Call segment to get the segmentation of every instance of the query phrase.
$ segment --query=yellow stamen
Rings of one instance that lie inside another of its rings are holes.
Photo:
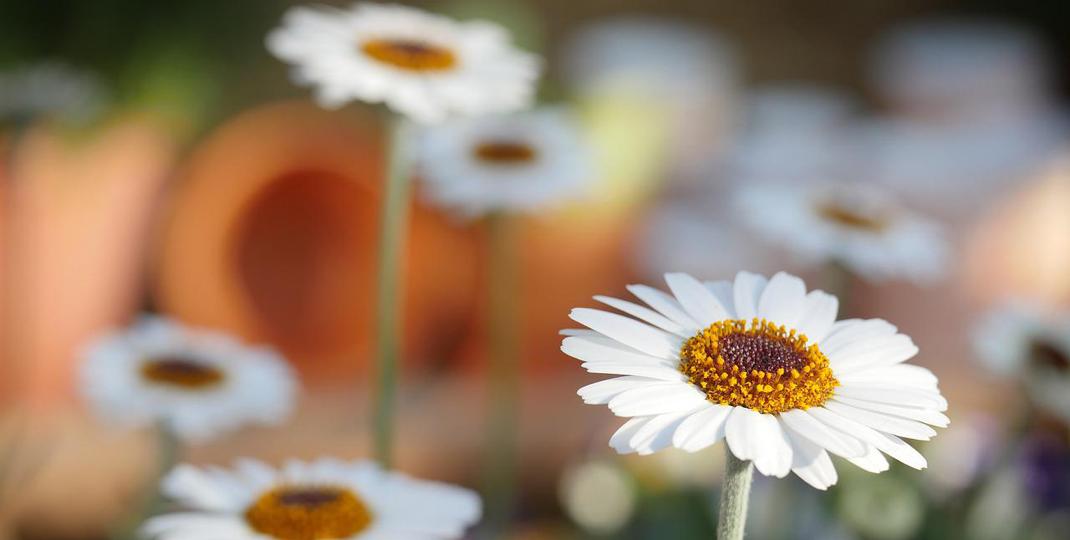
[[[421,72],[449,70],[457,65],[457,58],[454,52],[447,48],[417,39],[373,39],[363,43],[360,48],[363,53],[375,60],[393,67],[409,71]]]
[[[831,396],[839,383],[833,375],[828,359],[815,344],[809,344],[806,336],[764,320],[756,318],[748,322],[744,320],[726,320],[714,323],[685,342],[681,350],[680,370],[715,403],[746,407],[759,412],[772,414],[823,405]]]
[[[178,356],[167,356],[150,359],[141,364],[141,375],[146,381],[156,384],[181,388],[188,390],[201,390],[217,386],[225,380],[225,373],[220,369],[214,366],[195,359]]]
[[[349,489],[327,486],[280,486],[260,496],[245,512],[245,520],[256,532],[282,540],[318,540],[351,537],[367,529],[372,521],[372,515],[366,504]]]

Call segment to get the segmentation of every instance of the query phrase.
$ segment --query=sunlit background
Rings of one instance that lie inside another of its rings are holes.
[[[519,45],[546,58],[539,99],[575,111],[595,161],[593,188],[577,201],[518,221],[519,275],[514,294],[521,313],[520,501],[508,538],[712,538],[723,457],[720,449],[620,457],[605,442],[622,421],[576,397],[576,388],[596,380],[558,349],[571,307],[593,305],[592,294],[622,295],[630,282],[662,286],[661,273],[679,270],[706,279],[728,279],[743,269],[769,274],[784,269],[841,296],[842,316],[885,318],[913,337],[921,352],[914,362],[934,370],[950,403],[951,426],[920,448],[930,467],[920,472],[897,464],[879,477],[843,466],[839,484],[821,493],[796,480],[755,479],[749,539],[1067,538],[1070,520],[1070,323],[1054,324],[1057,344],[1009,366],[984,361],[987,340],[1013,322],[983,323],[1004,305],[1018,305],[1042,325],[1070,314],[1070,126],[1066,109],[1070,11],[1056,2],[964,1],[460,0],[418,4],[460,18],[491,18],[512,30]],[[238,455],[278,462],[288,457],[368,457],[376,253],[384,142],[381,114],[361,104],[326,112],[290,81],[288,67],[265,51],[264,38],[291,4],[283,1],[4,0],[0,2],[0,514],[0,539],[89,540],[113,537],[131,518],[158,473],[153,433],[111,426],[89,414],[76,383],[82,350],[93,337],[152,312],[277,348],[295,367],[303,386],[296,415],[280,427],[251,428],[182,449],[187,462],[227,464]],[[405,324],[397,467],[422,477],[478,487],[484,440],[488,263],[485,224],[434,208],[417,183],[403,275]],[[799,190],[846,182],[866,193],[883,193],[928,221],[944,252],[921,254],[896,275],[866,274],[765,233],[739,192],[745,188]]]

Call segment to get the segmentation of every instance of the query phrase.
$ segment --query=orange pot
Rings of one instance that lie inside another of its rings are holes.
[[[280,348],[307,378],[320,381],[345,379],[365,374],[370,356],[376,291],[376,257],[383,156],[380,127],[370,112],[354,110],[327,112],[304,102],[282,102],[259,107],[233,118],[215,131],[194,151],[169,202],[155,266],[155,293],[161,309],[190,323],[232,332],[251,340],[268,342]],[[409,360],[434,360],[448,357],[471,308],[473,285],[472,242],[464,233],[442,224],[444,217],[416,206],[410,224],[405,275],[405,354]]]

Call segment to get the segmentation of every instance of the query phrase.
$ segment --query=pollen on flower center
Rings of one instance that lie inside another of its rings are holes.
[[[531,145],[523,142],[504,140],[482,142],[474,147],[473,154],[478,160],[495,165],[516,165],[531,162],[536,158],[537,152]]]
[[[807,337],[765,320],[756,318],[748,322],[744,320],[725,320],[714,323],[686,341],[681,350],[680,370],[688,377],[690,382],[705,392],[709,400],[719,404],[746,407],[762,413],[777,413],[819,406],[829,399],[839,383],[834,377],[828,359],[815,344],[807,344]]]
[[[361,44],[360,48],[362,52],[373,59],[397,68],[412,71],[443,71],[455,67],[457,60],[455,53],[448,48],[417,39],[382,38],[369,40]]]
[[[144,379],[152,383],[192,390],[206,389],[218,385],[224,381],[225,375],[221,369],[198,360],[179,356],[163,356],[150,359],[141,364],[141,374]]]
[[[261,495],[245,512],[246,523],[259,533],[281,540],[318,540],[350,537],[364,531],[372,521],[372,515],[366,504],[350,489],[327,486],[280,486]]]
[[[868,215],[840,204],[832,202],[826,202],[818,205],[817,210],[817,214],[822,218],[841,226],[867,231],[876,232],[883,230],[887,225],[887,221],[883,217]]]

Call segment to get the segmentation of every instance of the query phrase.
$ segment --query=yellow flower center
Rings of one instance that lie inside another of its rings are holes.
[[[397,39],[383,38],[366,41],[360,47],[362,52],[375,60],[399,69],[418,72],[443,71],[453,68],[457,63],[457,58],[454,52],[447,48],[417,39]]]
[[[261,495],[245,512],[246,522],[257,532],[281,540],[308,540],[341,539],[353,536],[367,529],[372,521],[372,515],[366,504],[350,489],[327,486],[280,486]]]
[[[765,320],[756,318],[748,322],[744,320],[725,320],[714,323],[686,341],[680,352],[681,360],[679,369],[688,377],[690,382],[705,392],[709,401],[720,404],[745,407],[763,413],[776,413],[819,406],[829,399],[839,383],[834,377],[827,358],[815,344],[807,345],[807,337]]]
[[[483,142],[477,145],[473,150],[473,154],[478,160],[495,165],[515,165],[527,163],[533,161],[537,155],[536,150],[529,144],[516,141],[500,140]]]
[[[141,367],[141,375],[144,380],[156,384],[190,390],[200,390],[210,388],[221,384],[225,379],[226,375],[221,369],[201,361],[191,358],[179,356],[162,356],[146,360]]]
[[[840,226],[873,232],[878,232],[884,229],[887,225],[887,221],[884,217],[864,214],[858,211],[833,202],[827,202],[817,206],[817,212],[820,217],[826,220],[834,223]]]

